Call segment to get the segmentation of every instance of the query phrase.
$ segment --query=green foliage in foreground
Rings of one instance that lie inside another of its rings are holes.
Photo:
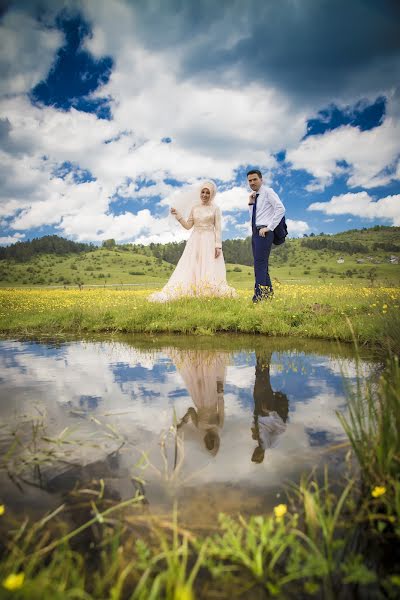
[[[135,519],[143,497],[139,495],[119,504],[111,504],[103,498],[104,484],[91,491],[91,518],[74,530],[68,530],[63,518],[63,506],[33,523],[5,523],[8,507],[2,507],[2,556],[0,564],[0,598],[37,599],[75,599],[190,600],[197,598],[320,597],[330,600],[347,597],[386,598],[397,598],[400,590],[400,428],[396,426],[400,408],[400,370],[397,358],[391,358],[377,385],[361,379],[351,402],[350,416],[342,420],[351,445],[359,461],[360,471],[357,478],[349,472],[344,481],[331,484],[326,469],[322,479],[313,474],[304,478],[289,494],[289,502],[275,507],[272,514],[253,516],[247,519],[220,515],[220,530],[207,535],[196,536],[193,532],[180,528],[176,509],[170,524],[147,516],[149,530],[146,536]],[[85,531],[93,531],[90,554],[79,536]],[[7,469],[7,454],[1,464]],[[372,437],[370,446],[365,442]]]

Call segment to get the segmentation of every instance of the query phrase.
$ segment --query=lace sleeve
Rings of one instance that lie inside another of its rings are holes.
[[[194,222],[193,209],[192,209],[189,216],[187,221],[179,214],[177,215],[177,219],[182,226],[186,229],[188,230],[192,228],[194,224]]]
[[[221,212],[218,206],[217,208],[216,206],[214,218],[215,236],[215,247],[218,248],[222,248],[221,233]]]

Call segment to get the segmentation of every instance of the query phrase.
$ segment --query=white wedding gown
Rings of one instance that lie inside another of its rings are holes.
[[[148,297],[151,302],[163,302],[189,296],[195,297],[200,296],[234,297],[237,295],[235,290],[227,284],[226,271],[222,250],[218,258],[215,258],[215,247],[221,248],[221,216],[220,209],[213,204],[207,205],[199,204],[193,208],[187,221],[181,218],[180,223],[187,229],[194,228],[187,242],[182,255],[175,269],[168,282],[160,292],[155,292]]]

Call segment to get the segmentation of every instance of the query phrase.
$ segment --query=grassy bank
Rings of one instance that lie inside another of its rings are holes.
[[[288,499],[276,504],[271,513],[244,518],[220,515],[218,530],[205,534],[180,527],[178,508],[170,518],[156,518],[147,510],[143,494],[146,472],[137,477],[138,494],[130,499],[119,503],[109,497],[102,478],[76,491],[75,519],[70,519],[72,508],[63,504],[51,513],[31,521],[12,516],[12,507],[0,505],[1,556],[0,561],[0,598],[36,599],[85,599],[190,600],[205,598],[322,598],[330,600],[337,598],[397,598],[400,587],[399,551],[400,543],[400,429],[398,425],[400,410],[400,373],[398,359],[391,358],[378,382],[369,382],[361,377],[350,399],[350,413],[343,421],[350,447],[359,460],[359,471],[353,469],[350,453],[346,456],[349,467],[342,481],[331,481],[326,471],[321,478],[312,473],[290,489]],[[18,480],[12,458],[18,446],[17,437],[0,462],[0,467]],[[40,441],[36,436],[35,457],[40,456]],[[70,526],[79,514],[81,523]]]
[[[147,298],[151,290],[130,290],[99,288],[78,290],[14,289],[0,290],[0,332],[4,335],[12,335],[99,332],[214,334],[218,332],[250,333],[278,336],[292,336],[350,341],[354,338],[362,344],[379,344],[385,331],[391,331],[399,313],[400,288],[356,287],[345,285],[337,286],[329,284],[293,286],[282,284],[275,287],[275,297],[270,301],[252,305],[250,290],[239,290],[239,297],[235,299],[186,299],[164,304],[148,303]]]

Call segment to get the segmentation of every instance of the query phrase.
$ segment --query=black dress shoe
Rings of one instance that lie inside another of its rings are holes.
[[[253,303],[257,303],[265,300],[272,299],[274,293],[272,288],[264,288],[261,290],[261,294],[253,296],[252,301]]]

